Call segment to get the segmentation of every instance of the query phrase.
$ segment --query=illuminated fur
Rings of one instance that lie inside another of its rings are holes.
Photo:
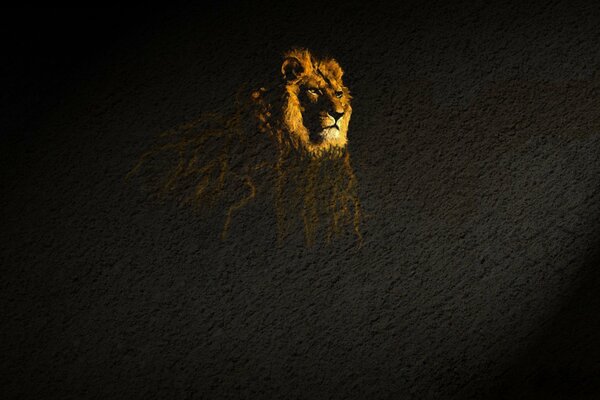
[[[235,113],[225,116],[218,114],[202,114],[196,119],[161,135],[161,143],[144,155],[128,176],[136,175],[145,164],[144,177],[149,178],[150,190],[160,196],[174,197],[182,203],[198,206],[216,206],[226,203],[222,239],[226,238],[234,215],[259,194],[273,195],[277,222],[279,244],[300,223],[303,227],[306,243],[311,244],[321,238],[330,243],[332,236],[342,234],[349,225],[360,243],[362,239],[360,232],[361,208],[357,193],[357,181],[351,166],[347,143],[348,124],[352,110],[350,106],[350,94],[342,82],[343,71],[334,59],[316,60],[307,49],[294,49],[285,54],[281,69],[283,77],[270,89],[262,88],[252,92],[248,99],[243,92],[236,98]]]
[[[285,53],[281,71],[284,80],[270,93],[264,87],[253,93],[253,100],[259,105],[258,114],[262,132],[275,133],[282,140],[286,141],[296,149],[305,153],[312,158],[319,157],[329,152],[339,152],[346,147],[348,127],[352,111],[350,104],[351,97],[348,89],[342,82],[343,70],[334,59],[316,60],[307,49],[294,49]]]

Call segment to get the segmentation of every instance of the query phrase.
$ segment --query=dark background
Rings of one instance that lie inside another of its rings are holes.
[[[458,2],[388,4],[351,2],[248,3],[231,1],[178,9],[6,9],[2,16],[1,210],[2,314],[0,337],[0,398],[240,398],[591,399],[599,396],[600,350],[599,237],[600,223],[600,4],[549,1],[541,4]],[[154,201],[124,177],[156,135],[207,111],[230,112],[233,94],[244,84],[257,88],[276,77],[282,53],[295,44],[336,58],[346,71],[345,80],[354,96],[349,145],[367,218],[363,226],[364,246],[358,249],[342,238],[332,245],[305,246],[299,233],[277,248],[273,207],[264,199],[247,206],[234,220],[228,241],[219,241],[222,209],[209,214]]]

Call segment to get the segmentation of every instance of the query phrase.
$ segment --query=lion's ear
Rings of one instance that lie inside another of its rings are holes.
[[[283,62],[281,69],[282,74],[284,79],[288,81],[292,81],[298,79],[304,71],[304,68],[301,63],[297,58],[293,57],[287,57]]]

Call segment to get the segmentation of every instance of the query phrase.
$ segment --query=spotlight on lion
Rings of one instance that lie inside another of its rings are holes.
[[[302,226],[307,246],[322,240],[328,243],[337,235],[351,233],[360,247],[362,243],[361,226],[362,213],[358,193],[358,183],[351,164],[347,133],[352,109],[350,105],[351,95],[342,82],[343,71],[334,59],[316,59],[307,49],[293,49],[285,53],[281,68],[281,75],[272,87],[249,91],[241,90],[236,98],[235,110],[232,114],[204,113],[197,118],[160,135],[155,146],[143,154],[127,177],[141,176],[144,188],[159,198],[170,199],[190,206],[209,209],[225,205],[225,210],[221,238],[226,239],[238,212],[257,196],[270,196],[276,217],[278,241],[281,245],[289,233]]]

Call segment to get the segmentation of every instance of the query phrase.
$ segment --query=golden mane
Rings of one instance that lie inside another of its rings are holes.
[[[347,145],[347,129],[351,112],[349,91],[341,82],[343,71],[334,59],[316,60],[307,49],[293,49],[285,53],[281,70],[282,75],[271,89],[262,88],[252,91],[248,97],[243,90],[236,97],[234,113],[227,115],[204,113],[195,119],[160,135],[158,144],[143,155],[128,176],[140,175],[152,193],[161,198],[174,198],[181,203],[197,207],[225,205],[225,218],[221,235],[224,240],[229,233],[234,215],[258,195],[268,195],[273,197],[279,244],[284,243],[286,236],[301,226],[308,245],[322,239],[329,243],[334,237],[346,231],[345,227],[350,227],[359,243],[363,240],[360,232],[361,212],[357,183]],[[305,124],[308,114],[306,110],[311,106],[326,108],[325,112],[317,111],[313,122],[319,132],[311,134]],[[299,92],[307,87],[320,89],[319,96]],[[336,126],[319,128],[319,124],[336,122]]]
[[[252,100],[258,105],[257,112],[257,119],[262,122],[261,131],[278,135],[278,140],[282,141],[313,158],[317,158],[329,153],[340,153],[346,148],[348,127],[352,110],[350,103],[351,97],[349,90],[344,85],[342,80],[343,72],[337,61],[331,58],[317,59],[306,49],[292,49],[284,54],[284,60],[281,67],[281,71],[283,79],[275,88],[274,93],[269,93],[264,87],[252,93]],[[302,100],[302,87],[318,88],[322,91],[323,105],[319,117],[325,119],[327,112],[334,109],[343,113],[343,117],[340,122],[337,136],[329,137],[316,143],[311,139],[311,135],[305,123],[305,106],[311,105],[311,98]]]

